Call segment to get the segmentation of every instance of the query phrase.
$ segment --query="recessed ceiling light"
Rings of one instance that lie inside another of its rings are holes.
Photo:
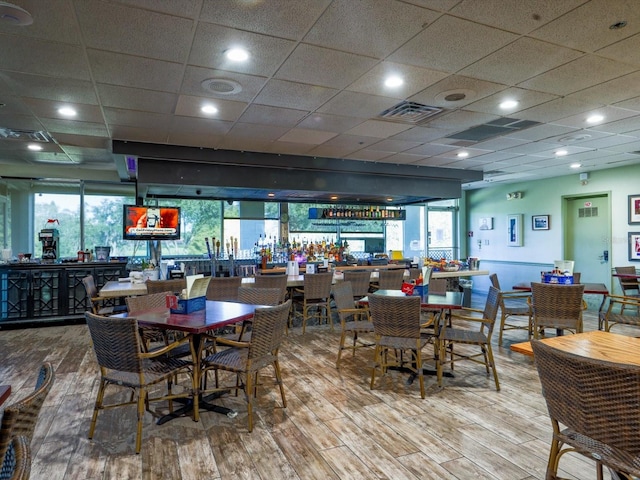
[[[512,109],[518,106],[520,102],[513,100],[507,100],[500,103],[499,106],[502,109]]]
[[[206,114],[215,114],[219,111],[218,110],[215,106],[208,104],[209,105],[204,105],[201,107],[201,111]]]
[[[465,158],[469,156],[469,153],[465,151],[464,151],[457,153],[457,157],[461,158]]]
[[[239,48],[232,48],[225,52],[226,57],[230,60],[240,62],[248,60],[249,55],[247,51],[243,49]]]
[[[335,196],[331,196],[330,199],[333,200],[337,200],[338,198],[338,197],[334,195]]]
[[[389,197],[390,198],[385,199],[390,202],[393,201],[393,198]]]
[[[391,76],[386,79],[384,83],[386,87],[393,88],[399,87],[399,86],[403,85],[404,82],[402,78],[398,76]]]
[[[71,117],[72,117],[76,116],[77,112],[76,110],[71,107],[62,107],[58,109],[58,113],[59,113],[64,116]]]
[[[35,151],[40,151],[44,148],[40,145],[36,144],[29,144],[27,148],[30,150]]]
[[[604,116],[599,114],[596,114],[589,116],[586,121],[591,124],[598,123],[604,120]]]
[[[275,197],[275,193],[270,193],[272,192],[268,193],[268,197]]]
[[[564,156],[568,155],[568,151],[563,149],[559,150],[558,149],[555,153],[556,156]]]
[[[583,165],[580,163],[574,163],[570,165],[570,168],[575,169],[579,168]]]
[[[29,12],[18,6],[4,1],[0,1],[0,20],[8,24],[19,26],[25,26],[33,24],[33,18]]]

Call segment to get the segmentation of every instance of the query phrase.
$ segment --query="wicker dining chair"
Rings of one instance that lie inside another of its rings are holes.
[[[374,327],[375,343],[374,362],[372,366],[370,388],[374,389],[376,371],[380,371],[382,375],[386,374],[388,368],[393,367],[405,368],[418,375],[421,399],[425,397],[424,379],[422,365],[422,350],[429,341],[421,332],[421,298],[417,296],[392,297],[373,294],[368,296],[371,319]],[[408,352],[407,358],[403,355]]]
[[[124,318],[106,317],[85,312],[86,319],[100,371],[100,383],[94,408],[88,438],[92,439],[95,431],[98,414],[102,410],[137,404],[137,422],[135,452],[139,454],[141,446],[143,418],[145,410],[150,411],[149,403],[153,401],[168,401],[169,411],[173,413],[173,398],[192,397],[197,411],[198,396],[192,394],[198,390],[198,386],[193,378],[192,361],[168,355],[170,351],[190,342],[190,337],[185,337],[162,348],[149,352],[143,352],[137,321],[134,317]],[[128,400],[104,405],[105,390],[110,385],[131,389],[133,393]],[[180,373],[189,373],[192,380],[192,386],[175,395],[172,391],[173,380]],[[149,396],[149,390],[163,381],[167,381],[167,394],[154,397]],[[191,347],[193,359],[196,354]],[[137,400],[133,397],[137,392]]]
[[[448,326],[444,326],[445,319],[441,319],[440,335],[439,340],[440,354],[435,357],[440,362],[446,362],[446,352],[450,353],[450,363],[452,370],[456,361],[468,360],[485,365],[487,375],[492,373],[497,392],[501,390],[491,344],[491,339],[500,303],[500,291],[492,285],[489,289],[483,310],[471,308],[463,308],[459,310],[453,310],[450,316]],[[455,350],[455,345],[475,346],[480,348],[480,353],[470,354],[467,349],[462,353]],[[442,367],[438,366],[437,370],[438,378],[438,385],[442,387]],[[475,324],[479,327],[475,329],[469,326],[462,327],[461,322],[466,325]]]
[[[132,297],[126,297],[126,302],[129,314],[133,316],[139,312],[154,310],[168,310],[166,303],[166,297],[174,294],[171,290]],[[168,331],[150,327],[140,327],[140,333],[143,344],[142,345],[145,351],[150,351],[153,342],[160,342],[165,345],[169,344]],[[183,348],[183,353],[186,354],[190,353]]]
[[[344,281],[351,283],[354,299],[357,300],[364,297],[368,295],[370,286],[371,275],[370,271],[344,271]]]
[[[4,456],[0,456],[2,463],[0,467],[0,480],[27,480],[30,478],[31,462],[31,450],[30,443],[27,437],[20,435],[10,437],[10,443],[5,451]]]
[[[537,339],[545,328],[554,328],[559,331],[569,330],[579,334],[583,330],[582,319],[584,284],[572,285],[563,285],[539,283],[531,283],[532,291],[531,301],[533,316],[533,336]]]
[[[267,288],[241,287],[238,291],[238,303],[261,305],[270,306],[274,306],[282,303],[282,291],[278,288]],[[250,341],[251,337],[251,326],[254,319],[250,319],[242,322],[240,326],[236,327],[236,332],[231,335],[224,335],[224,338],[246,342]]]
[[[607,298],[608,302],[608,306],[599,313],[599,324],[604,331],[610,332],[613,327],[619,325],[628,325],[637,327],[640,326],[640,317],[637,312],[640,312],[640,298],[615,295],[609,295]]]
[[[18,401],[7,406],[5,410],[15,410],[17,414],[12,432],[12,436],[23,436],[31,443],[35,429],[42,406],[52,387],[55,379],[55,374],[53,366],[50,362],[44,362],[39,369],[33,392]]]
[[[295,292],[303,298],[294,297],[294,301],[298,307],[302,307],[300,312],[294,307],[294,314],[302,314],[302,333],[304,334],[308,320],[312,318],[318,318],[318,325],[324,321],[330,325],[332,331],[334,329],[331,310],[331,290],[333,278],[333,273],[305,274],[303,288],[296,288]]]
[[[236,302],[238,298],[238,290],[241,286],[242,281],[242,277],[212,277],[208,285],[206,295],[207,300],[229,301]]]
[[[385,290],[385,289],[400,290],[404,279],[405,269],[380,269],[377,283],[374,282],[370,284],[370,288],[374,290],[380,289]]]
[[[176,295],[181,294],[184,289],[186,289],[186,278],[173,278],[175,279],[159,280],[148,280],[145,284],[147,288],[147,293],[150,294],[159,293],[168,291]]]
[[[332,288],[332,293],[341,324],[341,335],[336,363],[336,368],[339,368],[342,351],[346,349],[351,349],[354,356],[357,348],[374,346],[376,343],[368,342],[363,342],[359,337],[360,334],[372,334],[374,331],[373,325],[370,320],[368,308],[359,308],[354,301],[354,296],[351,282],[345,280],[337,283]],[[347,335],[352,335],[352,344],[348,346],[345,345]]]
[[[626,297],[631,297],[640,298],[640,283],[638,278],[630,278],[618,277],[620,287],[622,291],[622,295]],[[617,274],[635,275],[637,274],[635,266],[623,266],[619,267],[614,267]],[[638,314],[640,315],[640,310],[638,310]],[[624,304],[622,308],[624,311]]]
[[[286,330],[291,300],[277,306],[256,308],[252,324],[252,334],[250,342],[240,342],[212,337],[212,341],[217,345],[221,344],[230,348],[217,351],[204,357],[202,374],[205,378],[208,371],[216,371],[216,382],[215,389],[207,391],[220,391],[217,372],[224,371],[235,373],[237,377],[235,386],[231,387],[225,386],[223,390],[235,389],[244,391],[247,407],[249,432],[253,431],[253,406],[257,396],[258,374],[262,369],[270,365],[273,367],[276,381],[280,391],[283,407],[287,407],[278,357],[279,350]]]
[[[109,302],[113,302],[113,299],[105,299],[100,297],[93,275],[89,274],[82,279],[85,290],[87,296],[87,300],[91,308],[92,313],[102,315],[110,315],[118,313],[126,312],[126,306],[120,305],[108,305]]]
[[[12,448],[11,445],[13,437],[13,428],[19,413],[17,409],[7,408],[2,411],[0,419],[0,462],[0,466],[4,474],[5,470],[10,471],[13,467],[9,462],[5,462],[5,456],[8,449]],[[10,478],[8,475],[3,478]]]
[[[280,289],[281,293],[281,303],[287,300],[287,284],[288,278],[286,274],[275,274],[273,275],[258,275],[255,277],[254,286],[256,288],[276,288]]]
[[[530,301],[531,292],[516,291],[518,290],[503,291],[500,285],[497,274],[493,273],[489,277],[493,287],[497,288],[500,292],[500,319],[498,345],[502,347],[503,341],[503,332],[509,330],[523,330],[527,331],[527,339],[531,338],[532,334],[532,313]],[[507,321],[512,317],[521,317],[518,323]],[[522,323],[522,317],[526,317],[526,324]]]
[[[555,348],[535,339],[531,343],[537,368],[553,431],[546,475],[547,479],[558,479],[559,462],[566,452],[576,452],[596,462],[597,479],[603,479],[603,465],[620,474],[612,474],[612,478],[640,477],[640,410],[637,405],[640,394],[640,368],[636,365],[622,364],[586,357]]]

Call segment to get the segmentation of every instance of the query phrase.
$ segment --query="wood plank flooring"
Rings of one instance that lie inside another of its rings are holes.
[[[0,384],[11,383],[13,391],[8,404],[22,397],[33,388],[38,367],[44,361],[52,361],[57,371],[54,386],[41,411],[33,443],[32,480],[93,479],[305,479],[491,479],[495,480],[544,479],[551,429],[532,359],[509,350],[509,344],[525,340],[524,331],[506,331],[504,347],[497,347],[497,333],[493,344],[502,389],[499,393],[482,366],[468,362],[456,363],[455,378],[446,378],[442,392],[434,388],[435,377],[426,377],[427,397],[421,400],[417,382],[407,386],[406,376],[395,371],[377,381],[374,391],[369,388],[372,348],[344,353],[340,370],[335,367],[339,334],[325,326],[308,328],[304,337],[298,327],[291,330],[280,353],[288,407],[282,408],[279,393],[272,385],[269,368],[262,375],[253,433],[248,433],[245,402],[230,394],[216,401],[239,412],[235,419],[204,411],[198,424],[186,416],[158,427],[152,414],[145,414],[142,451],[135,455],[135,406],[101,412],[93,441],[87,438],[98,382],[98,369],[85,324],[0,331]],[[566,455],[561,464],[564,477],[580,480],[596,479],[593,463],[577,455]],[[585,330],[597,328],[594,313],[586,312]],[[485,302],[474,296],[474,304]],[[114,389],[111,398],[121,394]]]

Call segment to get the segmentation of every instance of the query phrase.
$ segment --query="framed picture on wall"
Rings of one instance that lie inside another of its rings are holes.
[[[628,195],[629,202],[628,209],[628,225],[640,225],[640,194],[636,195]]]
[[[640,232],[629,232],[628,237],[629,261],[640,261]]]
[[[523,245],[522,219],[523,215],[521,214],[509,214],[507,223],[508,227],[508,239],[507,246],[513,246],[518,247]]]
[[[479,219],[479,230],[492,230],[493,228],[493,218],[491,217],[483,217]]]
[[[550,215],[533,215],[532,218],[532,230],[550,230]]]

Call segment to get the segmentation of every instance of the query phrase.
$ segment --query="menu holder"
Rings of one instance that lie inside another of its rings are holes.
[[[175,314],[188,314],[206,309],[206,293],[211,277],[205,277],[202,275],[187,276],[187,289],[182,298],[177,298],[177,306],[174,301],[170,311]]]

